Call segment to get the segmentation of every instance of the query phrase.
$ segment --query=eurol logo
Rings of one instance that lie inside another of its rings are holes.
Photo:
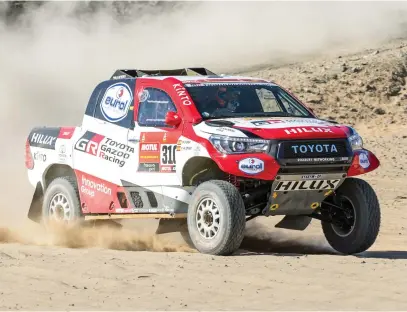
[[[264,171],[264,163],[261,159],[255,158],[244,158],[246,159],[242,159],[239,163],[239,170],[247,174],[257,174],[263,171]]]
[[[359,155],[359,163],[362,168],[367,169],[370,165],[369,159],[367,153],[363,152],[362,151]]]
[[[117,122],[122,120],[126,117],[131,103],[133,99],[133,95],[131,90],[126,83],[117,83],[110,86],[106,91],[103,97],[100,105],[102,114],[108,121],[113,122]]]

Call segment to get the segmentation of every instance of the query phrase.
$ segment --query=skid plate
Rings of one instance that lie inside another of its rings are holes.
[[[319,173],[315,174],[290,174],[277,176],[271,187],[271,194],[267,205],[263,210],[263,214],[267,216],[272,215],[295,215],[310,214],[316,209],[320,207],[322,201],[342,184],[346,177],[346,173],[336,173],[324,174]]]

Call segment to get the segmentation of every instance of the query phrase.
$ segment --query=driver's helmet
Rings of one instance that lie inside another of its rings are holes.
[[[231,111],[235,111],[239,105],[239,101],[238,100],[240,93],[240,91],[235,89],[227,89],[226,87],[222,86],[218,88],[218,89],[215,96],[216,100],[217,101],[221,108],[225,108]]]

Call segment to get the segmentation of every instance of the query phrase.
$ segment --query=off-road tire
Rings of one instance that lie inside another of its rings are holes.
[[[231,254],[239,248],[244,236],[245,224],[246,224],[244,203],[240,193],[235,186],[228,182],[220,180],[211,180],[203,183],[198,186],[192,195],[188,210],[187,220],[189,236],[194,247],[200,252],[206,254],[227,256]],[[206,198],[213,200],[219,209],[220,220],[219,225],[219,230],[213,239],[207,239],[202,237],[198,230],[196,218],[197,213],[201,200]]]
[[[356,215],[356,219],[354,228],[347,236],[343,237],[337,234],[330,223],[321,221],[324,235],[331,246],[337,251],[344,254],[356,254],[367,250],[373,245],[379,233],[381,218],[380,206],[375,192],[371,186],[366,181],[356,178],[347,178],[335,193],[345,195],[352,203]]]
[[[69,204],[70,209],[69,218],[67,223],[70,225],[81,225],[83,221],[83,217],[80,202],[78,189],[76,181],[73,177],[67,176],[54,179],[47,188],[45,192],[43,201],[42,210],[42,222],[46,227],[50,219],[50,208],[51,201],[54,196],[59,193],[63,194],[66,198]]]

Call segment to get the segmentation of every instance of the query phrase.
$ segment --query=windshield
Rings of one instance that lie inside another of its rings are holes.
[[[285,116],[308,117],[314,117],[301,104],[281,88],[273,84],[267,83],[225,83],[209,83],[185,84],[185,87],[194,101],[199,112],[204,119],[232,117],[278,117]]]

